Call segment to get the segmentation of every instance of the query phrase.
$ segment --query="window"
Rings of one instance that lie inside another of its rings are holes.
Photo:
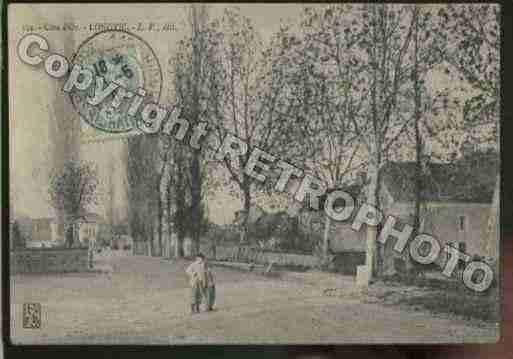
[[[466,216],[459,216],[459,231],[465,231],[466,227]]]
[[[455,242],[450,241],[446,243],[453,248],[457,249],[460,253],[466,253],[466,243],[461,241]],[[459,262],[458,260],[457,268],[462,270],[464,269],[466,265],[465,261],[461,260]],[[446,254],[446,260],[449,260],[451,256],[451,253],[450,255],[448,251]]]
[[[460,253],[466,253],[466,243],[464,242],[458,242],[458,249]],[[466,265],[464,261],[459,261],[458,264],[458,268],[463,271]]]

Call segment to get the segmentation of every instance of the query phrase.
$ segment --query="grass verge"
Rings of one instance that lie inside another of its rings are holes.
[[[478,293],[470,290],[458,281],[452,280],[447,281],[430,278],[421,278],[409,279],[405,282],[404,278],[400,281],[396,278],[387,278],[382,280],[382,286],[384,290],[374,293],[374,296],[388,304],[406,305],[406,306],[425,309],[433,313],[452,314],[467,319],[475,319],[490,322],[500,322],[500,298],[498,288],[494,287],[483,293]]]

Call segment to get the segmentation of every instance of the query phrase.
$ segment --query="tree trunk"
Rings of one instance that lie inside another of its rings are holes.
[[[291,218],[289,216],[289,221],[291,230],[292,238],[292,244],[294,248],[296,248],[301,245],[299,233],[299,217]]]
[[[175,187],[176,211],[174,225],[176,227],[175,250],[175,258],[183,258],[184,254],[183,242],[185,235],[185,229],[184,224],[186,207],[185,190],[186,189],[185,182],[185,174],[186,168],[182,150],[182,147],[178,147],[177,151],[175,151],[176,159],[176,182]]]
[[[490,212],[487,227],[485,250],[484,252],[487,257],[497,260],[499,255],[500,241],[500,184],[501,176],[500,178],[500,171],[497,175]]]
[[[162,256],[163,254],[162,241],[163,233],[163,205],[161,197],[160,188],[160,184],[159,189],[158,194],[159,192],[158,205],[157,213],[158,227],[157,239],[158,241],[158,256]],[[160,179],[159,181],[159,185],[160,183]]]
[[[191,213],[192,225],[191,229],[192,239],[192,249],[194,255],[200,252],[200,240],[202,220],[201,205],[201,185],[202,183],[200,169],[200,155],[199,151],[195,150],[193,156],[191,166]]]
[[[366,265],[369,272],[369,276],[372,281],[376,274],[377,254],[377,226],[367,226],[366,247]],[[369,177],[370,181],[368,187],[367,203],[372,206],[379,208],[379,201],[378,197],[379,193],[379,189],[378,185],[379,181],[379,168],[377,159],[374,157],[369,165]]]
[[[413,232],[411,238],[414,238],[420,230],[422,193],[422,154],[423,150],[422,145],[422,139],[420,131],[421,111],[422,104],[420,83],[419,79],[418,56],[418,17],[417,8],[415,8],[413,16],[414,16],[414,66],[413,73],[414,107],[415,155],[415,172],[414,176],[415,180],[415,202],[413,224]],[[409,246],[407,246],[405,256],[406,271],[411,272],[413,264],[409,252]]]
[[[492,200],[485,238],[485,255],[496,262],[495,270],[498,272],[499,268],[500,242],[501,238],[500,233],[500,191],[501,183],[500,166],[499,166]],[[495,131],[497,145],[500,146],[500,136],[501,132],[500,121],[497,121],[496,126],[496,133]],[[500,112],[499,103],[498,101],[495,113],[499,114]]]
[[[167,234],[169,245],[168,259],[172,259],[173,255],[177,258],[180,258],[176,254],[176,249],[171,246],[176,243],[176,234],[175,232],[176,226],[173,221],[173,208],[172,204],[173,198],[173,183],[171,180],[171,172],[168,175],[168,180],[166,186],[166,190],[167,194],[166,197],[167,203],[166,201],[167,207],[167,216],[166,220],[167,224]]]
[[[325,224],[323,242],[322,259],[324,263],[328,263],[329,247],[329,235],[331,223],[331,218],[327,215],[325,215]]]
[[[243,202],[244,208],[244,217],[242,223],[240,234],[240,242],[241,244],[245,243],[248,239],[248,232],[249,220],[251,208],[251,199],[250,186],[248,183],[244,183],[242,188],[243,192],[244,204]]]
[[[202,80],[201,68],[202,66],[203,50],[201,45],[205,38],[204,28],[206,24],[205,8],[200,5],[193,4],[191,9],[192,11],[192,39],[193,53],[192,57],[193,67],[193,77],[191,105],[191,120],[192,124],[197,125],[200,121],[200,88]],[[201,153],[199,149],[194,149],[192,154],[191,173],[191,211],[192,229],[191,227],[192,251],[194,255],[200,252],[200,241],[202,218],[201,208],[202,190],[202,183],[200,163],[201,157]]]
[[[172,236],[173,228],[171,210],[171,198],[172,189],[170,177],[169,177],[166,186],[166,220],[167,226],[168,254],[168,259],[171,259],[173,255],[171,254],[173,253],[171,245],[172,243]]]
[[[184,257],[184,252],[183,245],[184,237],[179,235],[177,232],[176,236],[175,245],[175,257],[179,259]]]
[[[150,256],[154,256],[155,252],[154,245],[154,223],[152,223],[149,225],[148,236],[149,244],[149,248]]]

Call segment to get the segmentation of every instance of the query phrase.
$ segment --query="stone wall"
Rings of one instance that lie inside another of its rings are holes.
[[[132,253],[135,255],[149,255],[149,243],[145,241],[135,241],[133,242]]]
[[[88,249],[58,249],[52,248],[50,249],[28,249],[12,251],[10,254],[10,266],[11,274],[22,273],[40,273],[63,272],[74,272],[87,271],[88,267]]]
[[[259,264],[267,264],[273,262],[278,265],[310,267],[314,267],[318,265],[319,259],[312,255],[274,252],[263,251],[256,248],[245,246],[236,247],[236,246],[229,247],[221,246],[216,246],[215,260],[222,261],[228,261],[251,262]],[[201,250],[209,259],[214,259],[214,254],[212,248],[209,246],[202,247]]]

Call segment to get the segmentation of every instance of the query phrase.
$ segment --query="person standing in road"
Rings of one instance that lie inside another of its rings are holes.
[[[205,276],[205,282],[202,286],[203,288],[203,292],[207,311],[212,311],[215,303],[216,295],[216,290],[214,278],[211,268],[206,260],[204,262]]]
[[[195,261],[188,266],[186,270],[190,280],[191,290],[191,312],[192,314],[200,312],[200,306],[204,290],[204,285],[206,282],[206,275],[204,263],[204,258],[203,254],[199,253],[196,257]]]

